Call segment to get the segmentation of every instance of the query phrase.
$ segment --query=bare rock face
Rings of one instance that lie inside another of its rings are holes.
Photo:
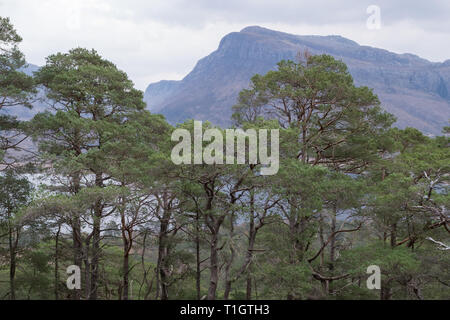
[[[313,54],[329,54],[345,62],[357,85],[364,85],[374,89],[386,110],[398,117],[396,125],[402,128],[409,126],[417,128],[428,134],[440,134],[443,126],[447,125],[450,118],[450,60],[440,63],[433,63],[412,54],[397,54],[381,49],[359,45],[355,42],[339,36],[298,36],[258,27],[248,27],[238,32],[230,33],[222,39],[217,50],[199,61],[193,70],[182,81],[163,81],[149,85],[145,93],[145,99],[151,111],[164,114],[171,123],[181,122],[187,119],[208,120],[215,124],[225,126],[230,125],[231,108],[236,102],[239,91],[249,85],[251,77],[256,73],[263,74],[270,70],[275,69],[277,62],[283,59],[295,59],[298,52],[307,50]]]

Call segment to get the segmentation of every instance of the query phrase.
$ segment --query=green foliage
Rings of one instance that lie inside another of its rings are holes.
[[[24,138],[18,134],[22,132],[22,124],[16,117],[9,114],[12,107],[23,106],[31,108],[30,102],[35,92],[33,78],[22,72],[21,68],[26,66],[25,60],[23,55],[18,48],[18,45],[23,39],[19,36],[8,18],[0,17],[0,164],[3,164],[3,157],[8,150],[18,149],[18,145]]]
[[[13,171],[9,170],[0,176],[0,208],[2,215],[17,213],[18,209],[27,204],[30,198],[30,194],[32,190],[32,186],[28,179],[23,177],[18,177]]]
[[[0,176],[0,281],[9,283],[8,288],[0,287],[0,294],[11,299],[209,299],[243,299],[247,297],[269,299],[429,299],[448,298],[449,257],[446,251],[438,249],[448,243],[448,190],[450,171],[449,136],[429,138],[413,128],[390,128],[395,117],[383,111],[372,89],[356,86],[345,64],[328,55],[305,56],[301,62],[280,61],[276,70],[252,77],[251,86],[240,93],[233,115],[235,126],[242,130],[277,129],[280,134],[280,168],[275,176],[260,175],[261,160],[251,164],[247,156],[243,164],[173,164],[170,157],[176,142],[170,140],[175,129],[186,129],[194,140],[194,120],[171,127],[162,116],[146,112],[142,91],[136,90],[126,74],[95,51],[78,48],[51,55],[33,79],[19,71],[26,63],[17,46],[21,39],[7,18],[0,19],[0,109],[21,105],[28,106],[37,83],[52,106],[26,123],[1,113],[0,154],[16,147],[14,141],[25,134],[31,135],[38,146],[39,178],[33,171],[33,179],[42,178],[40,189],[33,193],[32,182],[7,169]],[[78,263],[82,272],[82,290],[70,291],[65,288],[66,266]],[[381,267],[382,291],[366,289],[365,284],[369,264]],[[201,130],[216,129],[223,137],[224,155],[227,142],[226,131],[205,121]],[[247,155],[250,148],[250,137],[245,137]],[[202,148],[210,143],[202,140]]]
[[[409,274],[413,274],[418,271],[420,264],[416,254],[408,248],[400,247],[393,249],[381,243],[376,243],[371,245],[358,247],[343,253],[342,261],[344,261],[348,271],[356,275],[362,275],[366,274],[367,267],[371,265],[376,265],[380,267],[382,276],[387,277],[403,277]]]
[[[254,122],[258,116],[277,120],[284,129],[296,128],[298,146],[293,150],[297,152],[296,157],[304,162],[323,163],[335,162],[349,166],[348,170],[361,167],[361,162],[373,161],[377,150],[377,138],[395,121],[391,115],[382,111],[378,98],[368,87],[354,87],[353,80],[344,63],[328,55],[318,55],[316,56],[307,56],[306,60],[298,63],[291,61],[282,61],[278,63],[278,70],[270,71],[265,75],[255,75],[252,79],[251,89],[241,91],[239,102],[234,108],[234,118],[239,124],[245,121]]]

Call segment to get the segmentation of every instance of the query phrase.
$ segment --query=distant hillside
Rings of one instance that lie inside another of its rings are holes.
[[[374,89],[386,110],[398,117],[397,127],[413,126],[428,134],[439,134],[450,118],[450,60],[440,63],[433,63],[412,54],[397,54],[381,49],[359,45],[355,42],[339,36],[298,36],[258,27],[247,27],[241,31],[228,34],[221,41],[218,49],[198,62],[193,70],[182,81],[163,81],[149,85],[145,93],[145,99],[151,111],[164,114],[172,124],[191,118],[211,121],[217,125],[230,125],[231,108],[235,103],[239,91],[249,85],[249,79],[256,73],[263,74],[276,67],[276,63],[283,59],[294,59],[299,51],[307,50],[313,54],[327,53],[345,62],[357,85],[365,85]]]
[[[36,101],[32,103],[34,108],[31,110],[25,107],[18,106],[13,108],[8,109],[3,112],[5,112],[15,116],[21,120],[30,120],[36,113],[44,111],[46,109],[46,105],[40,101]],[[20,70],[26,74],[32,76],[34,72],[39,70],[39,66],[38,66],[32,64],[28,64]],[[37,97],[42,98],[43,94],[40,90]]]

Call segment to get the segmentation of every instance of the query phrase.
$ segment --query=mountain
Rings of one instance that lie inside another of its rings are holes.
[[[26,74],[30,76],[32,76],[34,72],[38,71],[40,67],[36,65],[27,63],[27,64],[19,70]]]
[[[32,110],[22,106],[17,106],[13,108],[3,111],[15,116],[20,120],[30,120],[36,113],[45,111],[47,107],[42,101],[39,100],[32,102],[33,108]],[[34,72],[38,71],[40,67],[36,65],[31,64],[27,64],[19,70],[30,76],[32,76]],[[37,98],[42,98],[44,95],[42,90],[38,90]]]
[[[396,125],[402,128],[409,126],[415,127],[427,134],[439,134],[450,118],[450,60],[440,63],[431,62],[412,54],[398,54],[377,48],[362,46],[351,40],[338,36],[301,36],[275,31],[260,27],[254,26],[227,35],[222,39],[217,50],[199,61],[191,72],[181,81],[162,81],[149,85],[145,92],[145,100],[151,111],[164,114],[171,123],[181,122],[187,119],[208,120],[218,125],[226,126],[230,124],[231,108],[236,102],[239,91],[249,85],[251,77],[256,73],[263,74],[276,67],[276,63],[283,59],[294,59],[299,51],[307,50],[313,54],[329,54],[346,63],[357,85],[371,87],[379,97],[384,108],[399,118]]]

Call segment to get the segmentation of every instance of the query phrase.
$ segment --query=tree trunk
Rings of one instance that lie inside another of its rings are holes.
[[[195,240],[196,248],[196,284],[197,300],[201,300],[201,270],[200,249],[200,232],[199,217],[199,213],[197,209],[196,218],[196,236]]]
[[[211,234],[210,237],[210,277],[208,293],[207,298],[209,300],[215,300],[218,282],[219,274],[218,240],[220,228],[225,218],[225,215],[223,215],[216,217],[211,213],[213,206],[213,202],[214,196],[211,192],[207,192],[208,200],[205,208],[207,213],[206,217],[206,224]]]
[[[217,227],[213,232],[211,236],[210,253],[210,283],[208,293],[208,300],[215,300],[216,298],[216,293],[218,281],[219,272],[218,257],[218,236]]]
[[[92,240],[93,240],[92,247],[92,259],[90,265],[90,274],[91,272],[90,281],[90,293],[88,299],[91,300],[97,300],[98,290],[99,273],[100,239],[100,211],[99,206],[97,203],[94,215],[93,231],[93,235]]]
[[[90,246],[89,241],[90,238],[88,238],[85,245],[83,249],[83,256],[82,260],[84,264],[84,272],[83,276],[85,281],[84,289],[85,293],[85,299],[89,299],[90,295],[91,285],[90,283],[91,279],[91,265],[89,259],[89,250]]]
[[[337,209],[334,205],[331,220],[331,226],[330,233],[331,231],[330,250],[330,261],[329,268],[331,271],[334,270],[334,265],[336,257],[336,234],[335,236],[336,229],[336,219]]]
[[[123,283],[122,288],[123,286],[122,296],[122,300],[128,300],[129,298],[129,255],[127,251],[124,253],[123,260]]]
[[[231,254],[229,259],[226,265],[225,274],[225,283],[224,300],[228,300],[229,299],[229,295],[231,291],[232,284],[231,273],[230,275],[232,265],[234,261],[235,255],[236,254],[233,246],[234,226],[234,213],[233,211],[230,215],[230,244],[229,242],[230,248],[230,252]]]
[[[338,230],[336,230],[337,210],[337,204],[335,203],[333,207],[333,209],[331,219],[331,226],[330,230],[331,234],[330,249],[330,260],[329,269],[332,273],[333,271],[335,266],[336,256],[336,236],[335,232]],[[326,281],[325,282],[325,291],[327,295],[330,295],[333,291],[333,280],[328,280]]]
[[[90,294],[88,298],[90,300],[97,300],[98,296],[99,269],[99,263],[101,251],[100,247],[101,233],[101,222],[103,211],[103,207],[102,200],[100,199],[95,202],[94,209],[92,239],[93,240],[92,247],[92,255],[93,253],[91,264],[91,278],[90,283],[91,287]],[[103,187],[102,173],[96,173],[96,177],[95,184],[98,187]]]
[[[253,189],[250,193],[250,210],[249,233],[249,240],[248,244],[247,257],[253,258],[251,256],[254,248],[254,244],[256,236],[255,228],[254,203],[254,191]],[[252,288],[251,269],[252,271],[251,259],[250,261],[247,268],[246,287],[246,298],[247,300],[251,300],[252,294]]]
[[[9,240],[10,262],[9,278],[10,282],[10,297],[11,301],[16,299],[15,288],[15,283],[16,263],[16,259],[18,240],[18,231],[16,231],[16,235],[14,238],[14,227],[10,225],[9,230]]]
[[[55,254],[54,263],[55,261],[54,270],[54,282],[55,300],[59,300],[59,238],[61,229],[61,225],[59,223],[57,232],[55,236]]]
[[[169,266],[167,261],[169,256],[170,250],[170,246],[169,242],[168,231],[171,214],[171,212],[167,206],[166,195],[164,195],[163,206],[163,215],[160,221],[160,229],[158,238],[159,242],[158,247],[158,258],[157,271],[159,275],[160,300],[169,300],[168,288],[169,284],[168,284],[170,273]]]
[[[247,273],[246,282],[246,300],[251,300],[252,298],[252,285],[251,270],[251,266],[249,266],[249,272]]]
[[[234,278],[228,280],[229,285],[225,287],[225,293],[224,297],[228,298],[228,296],[231,290],[231,284],[237,280],[245,273],[247,274],[247,281],[246,295],[248,300],[250,300],[252,292],[251,273],[253,255],[257,232],[264,224],[262,220],[256,227],[255,222],[254,199],[253,193],[251,193],[250,204],[250,217],[249,226],[248,245],[246,255],[243,263],[241,267]]]
[[[125,202],[124,198],[121,199],[122,205],[120,206],[121,226],[121,232],[123,244],[123,261],[122,270],[123,274],[122,283],[122,288],[123,288],[121,296],[122,300],[129,300],[129,256],[133,243],[133,225],[127,225],[125,214],[126,209]],[[124,186],[124,184],[121,185]]]
[[[390,280],[388,281],[385,282],[387,283],[382,284],[380,292],[380,300],[390,300],[392,296],[392,291],[390,285]]]
[[[392,225],[391,223],[391,233],[390,240],[391,248],[395,248],[397,243],[397,223],[393,223]]]
[[[158,266],[159,266],[160,288],[160,299],[163,300],[167,300],[169,299],[168,290],[169,270],[169,266],[167,265],[167,261],[169,250],[169,248],[164,244],[166,241],[166,237],[161,237],[160,240],[159,251],[158,249],[159,261]]]
[[[83,245],[81,231],[81,224],[79,214],[75,212],[71,220],[72,235],[73,247],[73,252],[74,256],[73,259],[73,263],[80,268],[81,274],[83,274],[82,270],[83,264]],[[72,193],[77,194],[80,190],[80,178],[76,173],[73,178],[73,188]],[[80,300],[81,296],[80,291],[75,289],[71,291],[71,296],[73,300]],[[86,269],[85,272],[89,272]]]

